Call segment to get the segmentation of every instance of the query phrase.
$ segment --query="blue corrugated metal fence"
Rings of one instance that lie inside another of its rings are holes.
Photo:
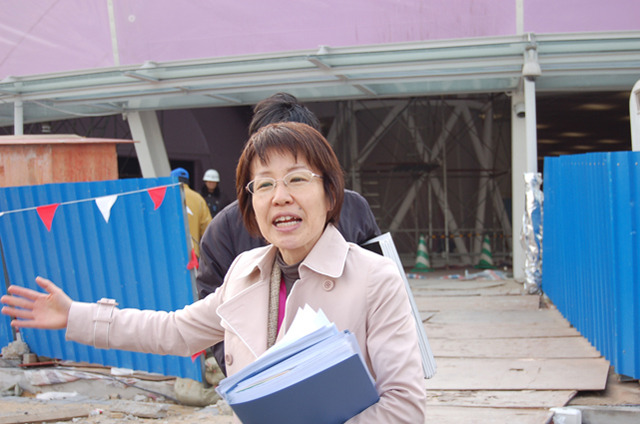
[[[5,294],[7,283],[23,285],[36,289],[35,277],[39,275],[50,279],[60,286],[75,300],[92,302],[104,297],[117,299],[121,306],[168,311],[178,309],[194,300],[194,272],[187,269],[190,258],[190,246],[187,234],[180,186],[171,178],[127,179],[101,182],[50,184],[35,186],[0,188],[0,239],[3,249],[3,271],[1,275],[0,293]],[[202,380],[200,363],[187,358],[144,354],[112,350],[103,350],[65,341],[63,331],[48,331],[23,329],[23,338],[38,355],[135,369]],[[3,315],[0,319],[0,342],[3,346],[13,340],[8,318]],[[107,218],[98,206],[104,196],[117,195],[111,208],[102,207],[111,214]],[[48,213],[41,206],[58,204],[54,214]]]
[[[555,158],[544,158],[544,181],[543,290],[572,325],[598,349],[611,363],[617,373],[640,379],[640,244],[638,231],[640,227],[640,152],[613,152],[563,156]]]

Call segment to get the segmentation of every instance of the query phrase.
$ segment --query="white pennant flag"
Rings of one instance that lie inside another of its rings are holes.
[[[193,216],[194,214],[191,209],[187,206],[186,205],[186,210],[188,214]]]
[[[100,197],[95,199],[96,204],[102,214],[104,218],[107,223],[109,222],[110,214],[111,209],[116,200],[118,196],[116,195],[111,195],[107,196]]]

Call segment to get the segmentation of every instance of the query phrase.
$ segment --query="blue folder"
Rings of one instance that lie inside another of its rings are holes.
[[[333,324],[330,329],[324,328],[281,350],[265,355],[236,374],[222,381],[216,390],[227,401],[243,424],[266,423],[293,424],[322,424],[343,423],[378,401],[379,397],[371,375],[362,358],[355,336],[347,331],[339,333]]]

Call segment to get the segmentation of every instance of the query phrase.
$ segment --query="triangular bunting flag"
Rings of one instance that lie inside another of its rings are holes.
[[[166,186],[161,186],[163,187],[158,187],[152,188],[147,190],[151,198],[154,203],[154,210],[156,210],[162,203],[165,196],[166,190]]]
[[[108,195],[110,196],[105,196],[94,199],[96,204],[104,218],[107,223],[109,222],[110,214],[111,209],[117,199],[118,195]]]
[[[188,214],[193,216],[194,214],[191,209],[190,209],[188,205],[186,206],[186,210]]]
[[[201,351],[196,353],[191,356],[192,363],[193,361],[194,363],[196,359],[201,355],[205,355],[206,353],[206,351],[204,350]]]
[[[56,210],[59,204],[53,204],[49,205],[41,206],[36,208],[38,214],[40,218],[45,225],[48,231],[52,230],[51,229],[52,221]]]
[[[192,249],[191,252],[191,259],[187,265],[187,269],[190,270],[195,268],[196,269],[200,268],[199,267],[199,262],[194,249]]]

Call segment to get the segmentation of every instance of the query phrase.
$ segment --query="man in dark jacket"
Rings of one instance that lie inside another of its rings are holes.
[[[196,282],[199,297],[203,298],[214,291],[221,285],[232,262],[239,254],[250,249],[266,245],[264,239],[251,237],[243,225],[237,199],[217,214],[206,229],[201,241],[200,262]],[[254,107],[254,114],[248,130],[250,136],[260,128],[274,122],[299,122],[307,124],[320,131],[320,124],[316,116],[307,108],[298,102],[294,96],[286,93],[278,93],[260,102]],[[360,244],[376,236],[381,233],[368,203],[364,197],[352,190],[345,190],[345,196],[337,228],[347,241]],[[226,368],[224,362],[224,345],[222,341],[211,349],[222,371],[226,374]]]

